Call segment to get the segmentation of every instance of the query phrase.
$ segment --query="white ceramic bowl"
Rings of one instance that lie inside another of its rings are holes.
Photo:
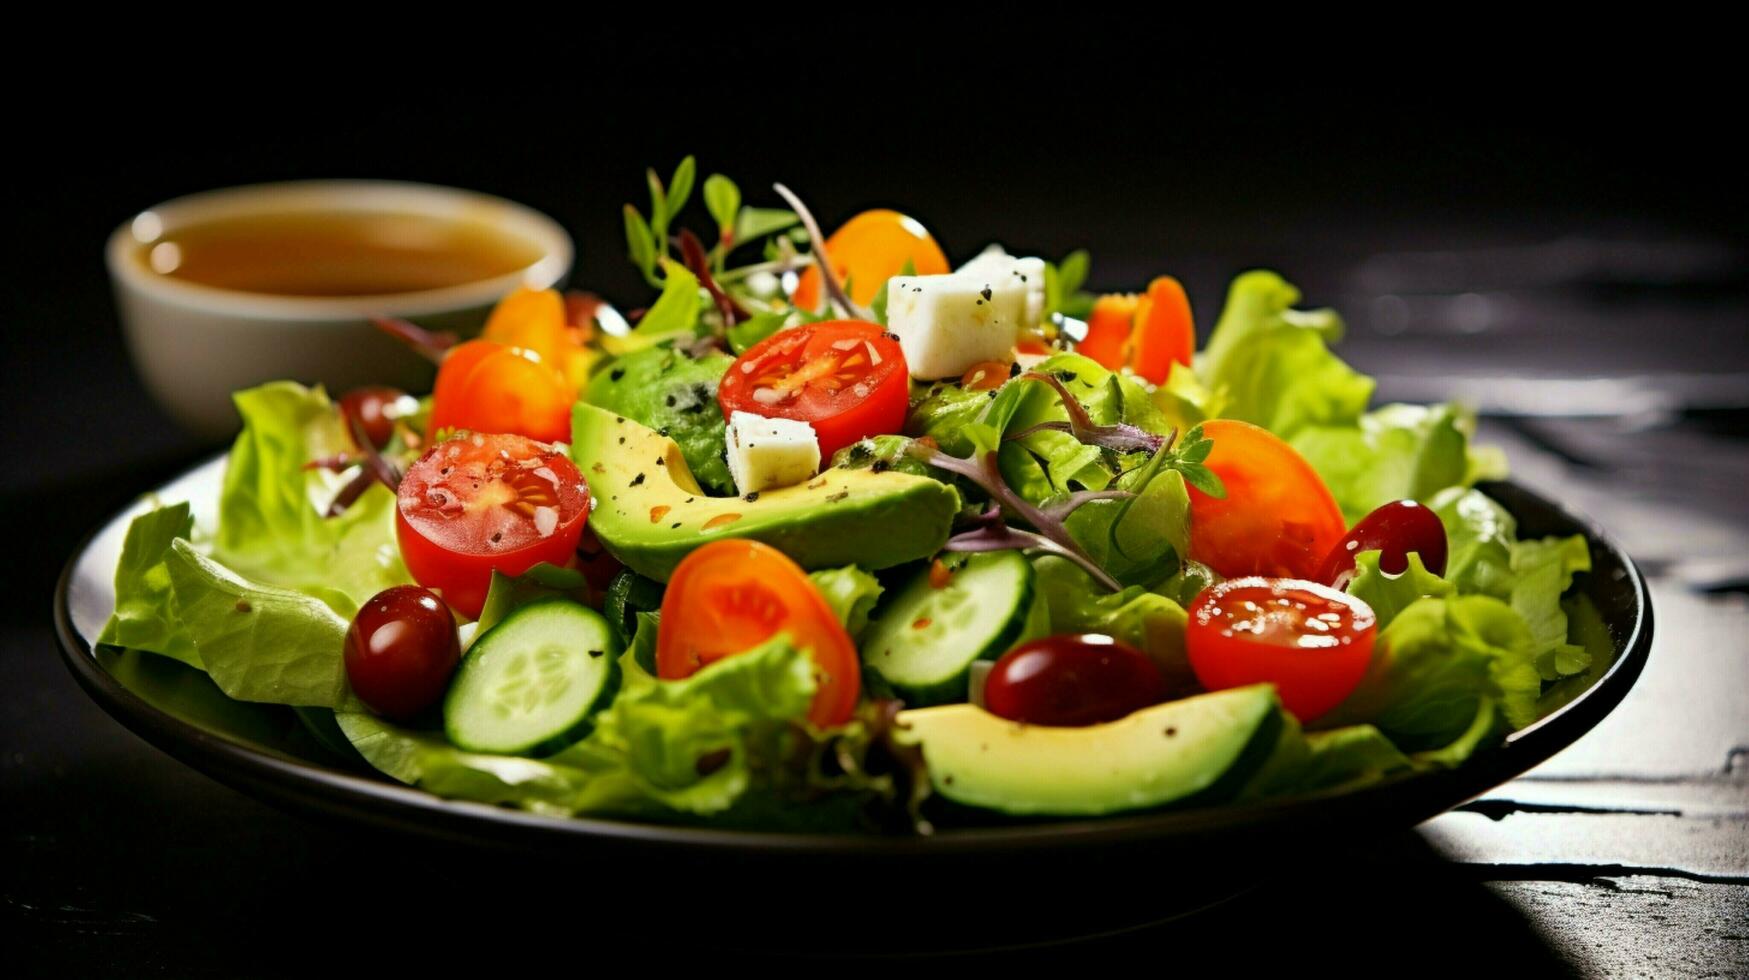
[[[470,334],[478,330],[494,302],[521,284],[541,289],[561,283],[570,270],[574,246],[563,228],[545,215],[501,198],[453,188],[401,182],[322,180],[236,187],[183,197],[144,211],[114,231],[107,246],[107,262],[130,354],[149,392],[170,415],[199,435],[217,440],[238,427],[231,392],[280,377],[325,385],[335,393],[369,382],[417,391],[429,388],[432,366],[369,324],[372,314],[407,318],[427,327]],[[539,257],[529,265],[505,276],[439,289],[374,296],[316,297],[267,295],[210,287],[154,272],[143,259],[145,245],[182,226],[223,218],[296,211],[349,211],[414,213],[484,223],[533,244]]]

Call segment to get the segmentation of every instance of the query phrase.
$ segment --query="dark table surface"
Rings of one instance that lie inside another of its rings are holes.
[[[1165,249],[1202,311],[1211,308],[1236,255],[1277,266],[1350,320],[1345,357],[1380,378],[1382,399],[1465,398],[1483,409],[1483,437],[1508,449],[1517,479],[1590,515],[1620,538],[1651,579],[1658,633],[1648,669],[1623,705],[1590,735],[1536,771],[1457,811],[1362,846],[1284,866],[1249,893],[1191,919],[1049,949],[985,954],[995,966],[1120,964],[1148,956],[1168,966],[1242,949],[1247,972],[1321,965],[1366,973],[1403,971],[1402,942],[1420,945],[1445,968],[1525,975],[1749,976],[1749,416],[1749,258],[1726,213],[1675,223],[1635,219],[1629,207],[1603,213],[1436,213],[1341,224],[1304,209],[1267,226],[1200,225],[1188,206],[1189,235]],[[726,952],[685,943],[684,920],[724,900],[790,901],[742,883],[676,881],[676,908],[654,910],[650,934],[587,935],[591,903],[611,900],[612,882],[578,882],[575,930],[473,930],[498,897],[454,892],[430,849],[287,815],[210,781],[135,738],[86,699],[58,660],[48,614],[53,578],[80,538],[117,508],[209,451],[179,434],[132,381],[90,245],[76,289],[14,298],[5,364],[17,384],[0,497],[16,540],[8,576],[21,611],[0,635],[0,914],[7,970],[64,975],[235,976],[339,969],[372,955],[397,964],[518,966],[531,951],[571,950],[583,970],[598,943],[665,961],[784,956],[781,938]],[[1096,258],[1097,285],[1144,282],[1159,258],[1121,235]],[[523,193],[576,228],[567,201],[599,211],[599,199],[554,184]],[[119,213],[94,218],[76,239],[96,243]],[[422,175],[467,184],[480,174],[440,171]],[[160,197],[177,186],[159,181],[129,192]],[[54,439],[21,438],[45,425]]]

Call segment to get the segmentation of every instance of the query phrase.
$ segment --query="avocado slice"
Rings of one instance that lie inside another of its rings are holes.
[[[1273,747],[1283,714],[1273,685],[1257,685],[1201,695],[1149,707],[1112,722],[1084,727],[1052,727],[1011,722],[968,703],[901,711],[896,721],[908,731],[904,738],[920,746],[936,793],[958,803],[1019,815],[1095,815],[1160,806],[1204,793],[1260,755],[1249,749],[1261,738]]]
[[[574,408],[571,453],[589,484],[594,504],[587,522],[603,546],[625,566],[646,577],[666,582],[676,565],[697,546],[717,538],[747,538],[773,545],[808,570],[851,564],[878,569],[928,557],[943,546],[961,502],[954,488],[932,479],[897,472],[833,467],[806,483],[739,497],[709,497],[700,491],[675,441],[630,419],[581,402]]]

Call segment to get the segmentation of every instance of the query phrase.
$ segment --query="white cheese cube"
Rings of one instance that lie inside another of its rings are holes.
[[[1017,336],[1026,313],[1027,299],[1025,285],[1017,278],[950,274],[894,277],[888,282],[887,329],[898,337],[911,377],[922,380],[958,377],[974,365],[988,361],[1007,363],[1013,359]]]
[[[1030,328],[1038,325],[1042,318],[1045,295],[1045,261],[1037,257],[1016,257],[1008,254],[1000,244],[992,244],[958,270],[956,274],[980,276],[995,279],[1008,279],[1019,282],[1027,291],[1026,313],[1021,327]]]
[[[737,411],[732,413],[727,430],[727,463],[739,493],[744,494],[783,487],[807,481],[817,473],[821,460],[817,436],[810,423],[788,419],[763,417],[749,412]]]

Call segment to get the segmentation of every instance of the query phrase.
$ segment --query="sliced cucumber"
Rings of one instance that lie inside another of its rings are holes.
[[[968,695],[968,673],[974,661],[995,659],[1039,629],[1032,568],[1019,552],[1005,551],[947,558],[952,575],[942,588],[933,586],[928,569],[920,573],[889,602],[869,628],[862,645],[865,665],[913,707],[964,701]]]
[[[538,754],[559,749],[585,734],[594,711],[608,703],[617,688],[619,641],[602,615],[568,598],[554,597],[534,602],[515,610],[475,640],[462,662],[444,703],[445,731],[451,743],[466,750],[503,754]]]

